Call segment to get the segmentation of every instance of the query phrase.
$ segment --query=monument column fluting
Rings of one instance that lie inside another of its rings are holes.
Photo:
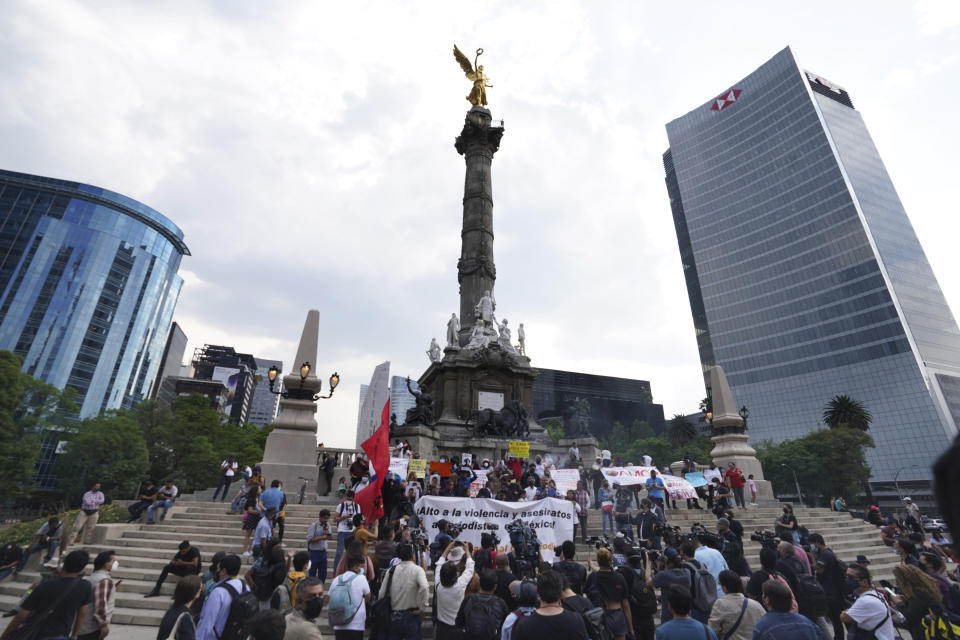
[[[475,306],[486,291],[493,293],[496,275],[493,251],[493,204],[491,170],[493,156],[498,149],[504,128],[492,126],[492,116],[488,109],[475,105],[467,114],[462,132],[457,138],[455,145],[457,152],[464,156],[466,166],[463,204],[462,241],[461,257],[458,261],[458,281],[460,285],[460,324],[459,341],[461,346],[465,346],[469,340],[474,321]]]

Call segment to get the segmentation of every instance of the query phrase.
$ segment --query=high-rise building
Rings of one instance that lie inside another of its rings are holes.
[[[157,397],[164,379],[168,377],[175,377],[180,376],[184,357],[188,341],[187,337],[178,323],[174,322],[171,326],[164,349],[156,381],[151,394],[152,399]]]
[[[551,418],[561,419],[566,433],[570,434],[585,430],[597,437],[607,437],[615,421],[629,427],[636,420],[646,422],[658,435],[664,431],[665,423],[662,405],[653,403],[649,381],[576,372],[539,368],[539,375],[533,384],[533,415],[538,422]]]
[[[389,390],[390,400],[390,413],[396,415],[398,425],[404,424],[407,410],[415,406],[415,398],[407,389],[405,376],[391,376]],[[369,391],[369,384],[360,384],[359,409],[361,409]],[[372,434],[358,432],[358,445]],[[419,390],[416,380],[411,380],[411,389]]]
[[[247,419],[250,423],[262,426],[271,424],[277,416],[280,396],[271,392],[268,380],[268,373],[270,368],[275,366],[278,370],[283,371],[283,361],[260,358],[255,358],[257,365],[256,374],[257,380],[255,385]],[[274,391],[283,391],[282,376],[278,376]]]
[[[666,127],[671,148],[664,155],[667,185],[703,368],[722,364],[737,402],[749,406],[751,438],[778,441],[797,437],[819,427],[826,402],[842,393],[863,402],[874,417],[870,430],[877,447],[866,452],[875,483],[902,479],[928,480],[931,461],[956,432],[960,413],[960,332],[850,92],[801,67],[788,47],[749,75]]]
[[[159,212],[124,195],[86,184],[0,170],[0,349],[11,350],[24,358],[23,371],[60,389],[74,389],[80,417],[90,417],[108,409],[129,408],[152,394],[182,283],[177,273],[183,255],[190,255],[181,230]]]
[[[233,347],[217,345],[205,345],[195,350],[192,362],[195,379],[220,381],[228,390],[228,399],[223,412],[242,425],[247,421],[256,381],[257,362],[251,354],[237,353]]]

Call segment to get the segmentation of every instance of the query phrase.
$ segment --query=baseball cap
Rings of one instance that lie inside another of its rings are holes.
[[[861,565],[865,564],[869,564],[869,560],[866,556],[861,554],[856,556],[856,562]]]
[[[673,547],[667,547],[664,553],[665,556],[669,558],[675,558],[679,556],[679,552]]]
[[[730,521],[726,518],[719,518],[716,523],[719,528],[720,525],[724,525],[728,527],[730,526]]]

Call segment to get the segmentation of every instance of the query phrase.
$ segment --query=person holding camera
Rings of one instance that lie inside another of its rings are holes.
[[[632,618],[629,601],[629,593],[625,577],[614,569],[612,565],[612,552],[608,549],[601,547],[596,552],[598,570],[590,574],[587,580],[586,589],[587,595],[595,605],[604,608],[604,624],[606,631],[606,637],[612,640],[624,640],[628,636],[633,636]]]
[[[655,573],[654,568],[656,560],[655,553],[644,548],[643,552],[645,563],[644,578],[648,587],[661,589],[661,599],[662,603],[661,616],[661,623],[667,622],[673,617],[667,605],[667,593],[671,586],[677,585],[685,589],[689,592],[692,584],[691,577],[691,572],[683,567],[683,561],[677,550],[668,546],[663,556],[663,568]]]
[[[457,614],[464,599],[466,589],[474,575],[475,561],[460,541],[452,541],[446,547],[437,562],[435,569],[435,587],[437,618],[437,640],[454,640],[460,636],[455,626]]]

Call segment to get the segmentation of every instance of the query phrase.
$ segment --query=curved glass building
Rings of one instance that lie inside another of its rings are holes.
[[[737,402],[748,405],[753,440],[795,438],[819,427],[825,404],[838,393],[863,401],[874,416],[871,431],[877,446],[866,453],[876,481],[928,479],[931,460],[945,447],[960,421],[960,332],[865,124],[846,90],[801,68],[789,47],[724,92],[667,125],[670,148],[664,155],[666,178],[702,365],[722,364]]]
[[[0,349],[10,350],[24,357],[23,371],[56,387],[75,390],[81,418],[93,416],[107,409],[128,408],[148,396],[157,374],[182,281],[177,274],[182,256],[190,255],[181,230],[160,213],[126,196],[90,185],[0,170]]]

